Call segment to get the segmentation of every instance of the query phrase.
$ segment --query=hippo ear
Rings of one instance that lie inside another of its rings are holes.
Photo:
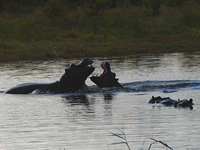
[[[71,68],[77,66],[75,64],[71,64],[70,67]]]
[[[116,75],[116,74],[112,72],[112,73],[115,79]]]
[[[75,67],[76,65],[75,64],[71,64],[69,68],[65,69],[65,73],[66,72],[70,69]]]
[[[174,103],[174,107],[178,107],[178,102],[175,101]]]

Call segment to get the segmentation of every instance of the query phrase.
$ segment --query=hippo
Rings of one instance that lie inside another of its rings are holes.
[[[119,80],[115,78],[116,74],[112,72],[111,73],[110,63],[106,61],[107,62],[103,62],[102,61],[101,66],[103,70],[103,73],[99,76],[94,76],[90,77],[91,81],[95,83],[97,86],[101,88],[106,87],[122,87],[120,88],[124,87],[117,81]]]
[[[78,64],[71,64],[69,68],[65,69],[65,72],[60,79],[61,80],[51,83],[27,83],[21,84],[8,90],[3,93],[8,94],[27,94],[31,93],[36,90],[40,92],[38,93],[54,93],[59,94],[64,93],[75,92],[84,87],[85,85],[86,87],[85,81],[89,75],[93,72],[95,68],[92,65],[93,61],[89,58],[84,58],[83,61]]]
[[[186,100],[187,99],[181,100],[174,100],[169,97],[167,97],[163,98],[159,96],[157,97],[152,96],[152,97],[149,101],[150,104],[156,104],[154,103],[161,104],[162,104],[166,106],[182,107],[189,107],[190,109],[194,108],[192,106],[193,104],[194,106],[193,101],[192,99]]]
[[[167,97],[163,98],[159,96],[157,97],[152,96],[152,97],[149,101],[150,104],[156,104],[154,103],[161,104],[162,104],[166,106],[173,106],[175,102],[179,102],[175,100],[174,100],[169,97]]]
[[[149,101],[150,104],[159,103],[163,101],[172,100],[168,97],[163,98],[159,96],[157,97],[152,96],[152,97]]]
[[[193,103],[193,99],[188,99],[190,100],[185,99],[183,100],[177,100],[179,101],[174,103],[174,107],[190,107],[192,110],[193,106],[191,105],[195,105]]]

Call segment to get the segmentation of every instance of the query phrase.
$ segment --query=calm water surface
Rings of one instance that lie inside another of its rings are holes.
[[[125,150],[129,148],[124,144],[114,144],[122,141],[119,137],[111,136],[113,132],[117,134],[124,132],[132,150],[147,150],[149,146],[153,141],[147,138],[152,138],[163,141],[176,150],[196,150],[200,149],[200,100],[200,53],[187,54],[181,53],[175,53],[173,54],[168,54],[137,56],[123,58],[103,59],[94,58],[94,65],[96,68],[93,74],[94,75],[103,73],[99,63],[105,60],[109,61],[113,70],[116,74],[125,89],[121,90],[115,88],[92,91],[80,91],[74,94],[67,94],[57,95],[47,94],[41,95],[37,94],[21,95],[13,95],[0,93],[0,149],[14,150],[15,149],[59,149],[82,150]],[[4,91],[18,84],[29,82],[36,82],[47,83],[59,80],[65,69],[69,64],[79,62],[82,60],[62,60],[58,61],[34,62],[30,63],[4,64],[0,65],[0,91]],[[195,104],[193,109],[179,109],[172,107],[168,107],[157,105],[149,105],[148,100],[153,96],[171,97],[173,99],[187,99],[192,98]],[[151,149],[167,149],[162,145],[158,143],[153,145]],[[96,87],[88,78],[86,82],[90,87]]]

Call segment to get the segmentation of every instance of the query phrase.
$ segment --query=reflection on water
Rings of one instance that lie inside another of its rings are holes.
[[[199,77],[200,71],[199,69],[200,65],[199,53],[190,54],[178,53],[173,54],[145,55],[137,55],[132,57],[95,59],[93,64],[96,68],[93,74],[102,74],[100,63],[105,60],[109,61],[111,64],[112,71],[116,73],[116,76],[125,88],[121,89],[116,88],[102,89],[95,88],[94,84],[89,79],[85,82],[92,88],[88,91],[82,91],[72,94],[53,95],[47,94],[41,95],[37,94],[21,95],[9,95],[0,93],[0,149],[79,149],[83,150],[104,149],[115,150],[128,149],[125,144],[120,144],[116,145],[111,143],[122,142],[120,138],[111,135],[111,133],[118,133],[123,130],[130,145],[131,149],[136,150],[147,149],[152,142],[148,137],[160,140],[166,143],[175,150],[192,149],[199,149],[200,129],[199,93],[200,83]],[[35,62],[29,63],[7,64],[0,65],[0,91],[4,91],[13,86],[26,82],[38,82],[47,83],[56,81],[63,75],[64,69],[72,63],[80,62],[82,60],[60,60],[58,61]],[[149,105],[148,101],[153,96],[169,97],[173,99],[187,99],[192,98],[195,104],[193,110],[181,108],[167,107],[160,105]],[[162,145],[159,143],[152,145],[152,149],[167,149]]]
[[[81,104],[86,105],[90,105],[88,98],[87,99],[86,95],[71,95],[69,96],[62,96],[63,99],[67,100],[67,103],[70,103],[72,105]]]

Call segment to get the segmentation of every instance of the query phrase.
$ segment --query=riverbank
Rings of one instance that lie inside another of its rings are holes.
[[[56,17],[47,17],[41,10],[37,10],[30,14],[18,13],[19,14],[5,13],[0,13],[0,34],[0,62],[8,62],[28,60],[45,60],[61,58],[95,57],[103,57],[129,55],[144,53],[156,53],[185,52],[200,51],[200,3],[185,3],[181,8],[162,6],[160,10],[160,15],[155,17],[151,16],[151,10],[142,6],[120,7],[106,10],[103,15],[95,16],[87,16],[82,8],[67,12],[67,15]]]

